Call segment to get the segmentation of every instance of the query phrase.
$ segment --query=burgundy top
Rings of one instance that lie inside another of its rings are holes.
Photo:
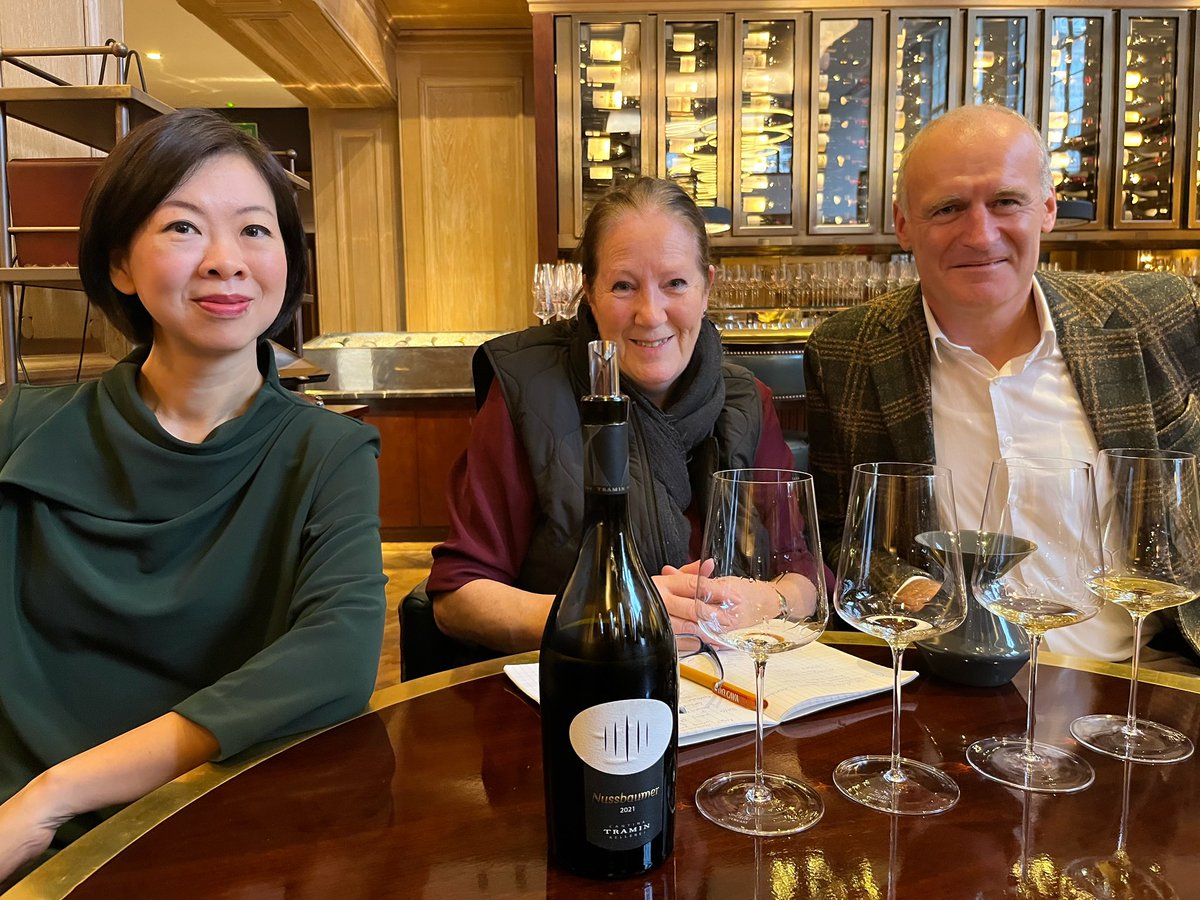
[[[477,579],[487,579],[508,585],[515,584],[529,545],[538,514],[536,490],[524,448],[518,438],[501,392],[494,381],[474,422],[468,446],[451,471],[448,484],[449,534],[444,542],[433,548],[433,564],[427,587],[429,594],[451,591]],[[756,380],[763,408],[762,428],[755,460],[755,467],[793,469],[795,463],[785,442],[769,388]],[[694,502],[686,512],[691,525],[690,558],[698,558],[704,523]]]

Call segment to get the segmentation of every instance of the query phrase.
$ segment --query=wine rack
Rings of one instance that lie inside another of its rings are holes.
[[[1185,69],[1184,48],[1180,38],[1188,32],[1185,11],[1124,11],[1121,15],[1121,47],[1118,87],[1116,143],[1120,164],[1116,170],[1114,227],[1180,227],[1181,216],[1182,153],[1175,152],[1176,110],[1184,108],[1178,98],[1179,78]]]
[[[810,192],[810,233],[841,233],[868,232],[879,228],[878,190],[870,174],[879,171],[879,140],[881,99],[886,96],[881,47],[885,31],[884,13],[848,17],[814,12],[812,40],[812,82],[810,88],[811,121]]]
[[[1035,114],[1033,89],[1037,82],[1037,56],[1038,20],[1035,10],[1005,10],[1001,11],[969,11],[967,28],[968,39],[966,101],[970,105],[994,104],[1004,106],[1032,118]]]
[[[951,13],[907,14],[897,12],[892,15],[888,46],[892,48],[893,58],[887,107],[888,136],[885,148],[887,179],[884,216],[885,231],[894,232],[894,219],[891,205],[900,161],[905,147],[925,125],[947,112],[960,96],[959,86],[961,49],[960,18]]]
[[[901,155],[922,127],[959,104],[1002,104],[1037,122],[1047,142],[1055,191],[1060,200],[1086,200],[1094,214],[1090,223],[1066,223],[1047,239],[1053,246],[1075,241],[1122,240],[1133,230],[1150,228],[1158,245],[1183,244],[1200,225],[1200,68],[1192,58],[1200,44],[1200,11],[1189,8],[1054,7],[1046,8],[841,7],[780,13],[702,3],[681,12],[632,16],[618,12],[555,16],[555,150],[558,162],[558,250],[574,248],[589,210],[605,191],[643,173],[673,179],[701,204],[732,215],[731,231],[714,238],[715,246],[729,249],[762,245],[830,247],[839,235],[854,235],[859,246],[895,248],[892,198]]]
[[[645,44],[653,28],[644,17],[618,21],[598,21],[576,18],[558,21],[556,36],[560,46],[569,46],[571,51],[563,68],[578,75],[571,79],[570,91],[561,91],[558,100],[560,189],[559,194],[559,222],[571,222],[573,236],[578,237],[591,206],[611,188],[652,172],[653,140],[646,137],[652,133],[653,83],[650,78],[649,49]],[[570,181],[563,184],[564,172]]]
[[[1047,14],[1043,61],[1042,132],[1047,142],[1055,191],[1059,199],[1088,201],[1095,213],[1091,227],[1100,227],[1107,219],[1107,198],[1101,188],[1102,173],[1110,171],[1111,148],[1108,129],[1103,125],[1104,113],[1111,105],[1112,18],[1110,14],[1090,12],[1085,14]]]
[[[660,19],[659,72],[660,174],[678,184],[701,206],[728,206],[728,194],[722,177],[727,143],[722,115],[721,80],[726,54],[721,52],[723,19],[688,21]]]
[[[797,50],[799,46],[799,22],[795,19],[758,19],[739,16],[736,22],[735,88],[734,95],[740,105],[733,118],[735,157],[733,213],[737,229],[744,234],[793,234],[797,231],[794,210],[799,193],[796,136],[796,116]]]
[[[1192,142],[1189,157],[1190,178],[1192,187],[1188,226],[1192,229],[1200,229],[1200,58],[1193,58],[1193,82],[1191,95],[1193,106],[1191,134]],[[1195,35],[1192,42],[1194,48],[1200,40],[1200,16],[1196,16]]]

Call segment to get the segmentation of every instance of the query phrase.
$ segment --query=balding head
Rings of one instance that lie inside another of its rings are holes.
[[[957,107],[922,128],[905,148],[896,177],[896,201],[904,213],[908,215],[908,177],[909,161],[921,153],[922,146],[931,138],[950,130],[959,141],[984,140],[1011,139],[1014,134],[1018,140],[1028,138],[1036,148],[1040,165],[1039,180],[1045,196],[1053,194],[1053,186],[1048,149],[1036,127],[1022,115],[1005,107],[993,105]]]

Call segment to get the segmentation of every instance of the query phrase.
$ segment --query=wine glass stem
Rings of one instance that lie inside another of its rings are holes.
[[[1029,684],[1027,702],[1027,721],[1025,737],[1024,753],[1026,760],[1036,759],[1036,754],[1033,746],[1036,721],[1036,692],[1038,652],[1042,638],[1040,634],[1030,633]]]
[[[1126,724],[1124,729],[1126,737],[1132,737],[1136,732],[1137,722],[1136,707],[1138,688],[1138,675],[1142,642],[1141,638],[1144,615],[1133,615],[1134,623],[1134,643],[1131,664],[1131,682]]]
[[[901,687],[902,659],[905,646],[897,644],[891,647],[893,660],[892,727],[891,750],[891,762],[890,769],[887,775],[889,781],[896,783],[905,779],[900,767],[899,736],[899,728],[901,704]]]
[[[771,793],[764,781],[763,756],[763,710],[765,691],[765,672],[767,656],[754,656],[755,669],[756,699],[755,777],[753,795],[750,799],[756,803],[765,803],[770,801]]]

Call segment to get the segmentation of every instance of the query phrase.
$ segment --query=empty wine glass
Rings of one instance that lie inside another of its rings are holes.
[[[968,763],[987,778],[1019,789],[1053,793],[1075,792],[1090,785],[1095,775],[1089,763],[1070,751],[1035,740],[1038,648],[1046,631],[1079,623],[1096,615],[1100,601],[1087,587],[1087,579],[1102,569],[1092,467],[1083,461],[1047,458],[1012,458],[993,461],[980,528],[980,546],[971,586],[976,598],[993,613],[1026,629],[1030,644],[1027,722],[1024,736],[991,737],[973,742],[967,750]],[[1033,543],[1033,551],[1013,565],[1013,544]]]
[[[542,324],[546,324],[555,314],[553,297],[552,276],[552,266],[548,264],[535,264],[533,275],[532,288],[534,302],[533,312]]]
[[[755,770],[723,773],[705,781],[695,794],[699,812],[720,826],[742,833],[763,836],[794,834],[812,826],[824,815],[821,798],[812,787],[783,775],[763,773],[763,700],[766,663],[771,655],[804,646],[820,636],[828,618],[827,592],[816,524],[816,508],[811,475],[786,470],[748,469],[716,472],[704,535],[701,576],[697,580],[696,606],[699,628],[717,643],[749,653],[756,666],[756,705]]]
[[[966,614],[966,598],[950,470],[943,467],[904,463],[865,463],[854,467],[840,557],[835,602],[839,615],[855,628],[885,640],[892,650],[894,676],[891,755],[859,755],[837,765],[833,782],[846,797],[871,808],[896,814],[919,815],[942,812],[954,806],[960,794],[955,782],[932,765],[899,756],[899,734],[902,658],[910,643],[948,632],[962,623]],[[928,535],[941,532],[946,538],[935,553]]]
[[[1105,482],[1101,522],[1105,571],[1093,573],[1088,586],[1105,600],[1124,607],[1134,619],[1134,640],[1129,701],[1126,715],[1090,715],[1075,719],[1070,728],[1072,735],[1088,748],[1122,759],[1156,764],[1186,760],[1195,751],[1192,741],[1179,730],[1137,717],[1137,690],[1143,623],[1149,613],[1193,601],[1200,593],[1200,490],[1197,483],[1197,461],[1192,454],[1157,450],[1111,449],[1100,453],[1098,478]]]

